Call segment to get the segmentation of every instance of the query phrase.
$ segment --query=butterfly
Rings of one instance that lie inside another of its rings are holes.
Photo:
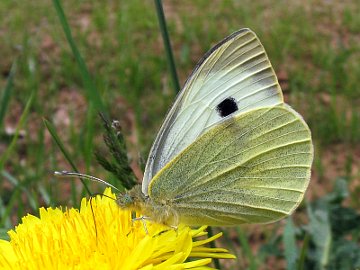
[[[171,226],[176,226],[180,223],[189,225],[234,226],[245,223],[270,223],[281,219],[291,214],[301,202],[310,180],[313,157],[313,145],[309,128],[301,116],[288,105],[284,103],[282,92],[276,76],[264,48],[254,32],[248,29],[241,29],[222,40],[205,54],[192,72],[167,115],[153,144],[146,165],[142,185],[137,185],[127,192],[118,195],[116,200],[120,207],[141,213],[145,219]]]
[[[242,29],[227,37],[207,52],[196,66],[175,101],[164,121],[150,151],[145,170],[142,186],[136,186],[131,190],[119,196],[117,202],[121,207],[141,212],[145,216],[156,222],[174,226],[180,223],[192,225],[234,226],[245,223],[270,223],[290,215],[297,207],[302,200],[309,183],[313,158],[313,145],[309,128],[301,116],[288,105],[284,103],[282,92],[276,76],[264,48],[254,32],[248,29]]]

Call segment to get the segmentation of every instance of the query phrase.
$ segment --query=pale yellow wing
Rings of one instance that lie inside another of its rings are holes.
[[[180,215],[180,221],[190,225],[234,225],[244,223],[264,223],[276,221],[292,213],[302,200],[310,178],[310,171],[313,158],[313,148],[310,131],[301,116],[285,104],[272,107],[254,109],[223,122],[207,131],[158,172],[150,184],[149,189],[150,198],[155,201],[171,205]]]
[[[263,47],[255,34],[250,29],[242,29],[226,38],[209,51],[200,61],[190,76],[167,116],[154,142],[146,165],[142,187],[143,194],[147,195],[150,181],[157,172],[208,129],[227,118],[261,107],[271,106],[283,103],[282,93],[275,74]]]

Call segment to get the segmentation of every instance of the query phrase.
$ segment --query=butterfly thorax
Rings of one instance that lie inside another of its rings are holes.
[[[137,185],[130,190],[118,195],[116,201],[119,206],[123,209],[129,209],[127,210],[135,211],[155,222],[163,224],[170,226],[177,226],[179,223],[179,216],[176,210],[172,207],[170,202],[166,201],[155,201],[149,197],[144,195],[141,190],[141,185]]]

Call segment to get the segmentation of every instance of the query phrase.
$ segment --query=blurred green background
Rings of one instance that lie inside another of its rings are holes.
[[[248,27],[257,33],[265,48],[276,72],[287,102],[304,116],[312,131],[315,144],[315,156],[312,179],[304,202],[291,219],[271,225],[254,225],[225,230],[225,237],[217,244],[227,247],[239,257],[236,262],[223,262],[222,269],[353,269],[360,268],[360,199],[360,3],[356,0],[350,1],[172,1],[164,0],[163,5],[181,85],[202,55],[224,37],[241,28]],[[19,223],[22,216],[29,212],[36,214],[39,206],[77,205],[84,194],[81,182],[57,179],[53,175],[53,171],[71,168],[48,132],[43,122],[44,117],[53,124],[79,170],[103,178],[116,185],[116,179],[98,165],[93,154],[94,149],[104,152],[101,123],[96,110],[88,101],[80,69],[71,50],[52,2],[39,0],[27,1],[1,0],[0,5],[0,237],[6,239],[6,231]],[[85,1],[67,0],[62,3],[76,44],[110,115],[120,121],[126,140],[132,167],[140,180],[143,168],[153,140],[165,115],[176,95],[172,84],[155,8],[153,1]],[[91,183],[92,192],[101,191],[104,187]]]

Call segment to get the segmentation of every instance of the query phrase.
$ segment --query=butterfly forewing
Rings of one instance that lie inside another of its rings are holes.
[[[147,196],[149,183],[156,173],[205,132],[226,119],[257,108],[272,106],[283,103],[282,94],[275,74],[263,47],[254,33],[248,29],[243,29],[226,38],[209,51],[200,61],[192,73],[167,116],[151,149],[145,170],[142,189],[143,193]]]
[[[313,151],[310,131],[300,115],[288,106],[284,104],[276,106],[255,109],[226,120],[208,130],[165,166],[152,180],[149,187],[150,198],[158,202],[165,202],[175,208],[179,215],[182,222],[191,225],[234,225],[244,223],[265,223],[275,221],[290,214],[298,205],[302,199],[310,178],[310,170],[313,158]]]

